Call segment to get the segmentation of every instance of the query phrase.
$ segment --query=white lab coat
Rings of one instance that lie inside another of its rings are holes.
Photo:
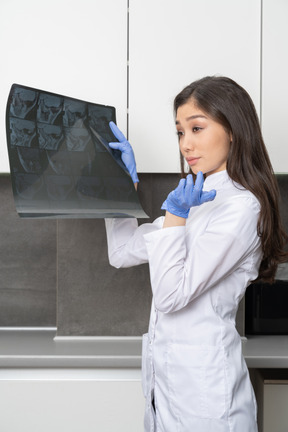
[[[138,226],[136,219],[106,219],[109,260],[114,267],[126,267],[149,262],[153,300],[148,334],[144,335],[142,362],[143,388],[146,399],[145,432],[257,432],[256,402],[241,348],[241,339],[235,328],[235,318],[238,306],[248,284],[257,277],[262,256],[260,240],[257,234],[257,222],[260,208],[258,200],[248,191],[232,182],[225,170],[207,177],[204,184],[204,190],[217,189],[216,200],[191,209],[186,227],[174,227],[162,229],[163,217],[157,219],[154,223]]]

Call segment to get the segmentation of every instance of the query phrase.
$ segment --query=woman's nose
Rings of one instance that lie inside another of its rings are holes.
[[[189,135],[184,135],[182,141],[182,147],[183,151],[187,152],[190,151],[194,150],[194,142],[193,138]]]

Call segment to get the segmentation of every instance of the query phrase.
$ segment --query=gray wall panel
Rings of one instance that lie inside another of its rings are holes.
[[[56,320],[56,221],[38,220],[29,220],[21,219],[16,213],[10,180],[10,176],[0,176],[0,195],[1,199],[0,216],[1,221],[0,232],[1,245],[0,250],[0,326],[56,326]]]
[[[108,264],[105,227],[103,220],[60,220],[59,224],[58,237],[58,268],[59,272],[58,287],[58,335],[97,335],[130,336],[139,335],[145,332],[147,328],[151,298],[149,279],[148,265],[143,265],[127,269],[114,269]]]
[[[147,331],[151,304],[151,291],[148,264],[126,269],[115,269],[109,265],[107,255],[107,245],[105,228],[103,220],[58,220],[58,269],[59,273],[58,286],[58,335],[64,336],[75,335],[93,335],[138,336]],[[178,183],[178,176],[173,174],[140,174],[139,197],[144,209],[150,217],[150,221],[163,214],[160,208],[169,191]],[[147,222],[147,218],[139,222]]]
[[[150,312],[151,294],[148,264],[126,269],[115,269],[109,265],[107,255],[107,246],[104,220],[73,219],[69,220],[31,220],[21,219],[16,213],[9,176],[0,176],[0,196],[1,200],[0,215],[1,220],[0,229],[0,326],[55,326],[57,317],[58,334],[65,336],[73,335],[77,336],[106,335],[117,336],[124,335],[129,336],[140,335],[147,330]],[[139,197],[143,207],[150,217],[150,221],[164,213],[159,209],[168,192],[177,186],[179,177],[174,174],[140,174]],[[287,229],[288,214],[287,203],[288,175],[278,175],[282,198],[281,211]],[[244,336],[244,304],[242,300],[237,317],[237,329]],[[140,219],[140,223],[148,221]]]

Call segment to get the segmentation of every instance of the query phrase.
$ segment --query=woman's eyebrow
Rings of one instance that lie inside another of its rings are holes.
[[[197,115],[193,115],[186,118],[185,120],[188,121],[192,119],[198,118],[202,118],[207,119],[207,117],[201,114],[195,114]],[[180,123],[177,119],[175,123],[176,125],[180,124]]]

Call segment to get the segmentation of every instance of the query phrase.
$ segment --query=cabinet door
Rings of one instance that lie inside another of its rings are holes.
[[[287,122],[288,116],[287,102],[288,96],[288,51],[287,47],[288,33],[287,20],[288,22],[288,2],[285,0],[263,0],[263,72],[262,83],[263,87],[262,104],[262,126],[263,134],[271,159],[274,170],[279,173],[288,173],[288,168]]]
[[[263,407],[263,428],[262,432],[287,432],[288,417],[287,413],[288,399],[288,382],[284,381],[278,384],[277,381],[273,384],[264,384]]]
[[[0,116],[2,120],[0,126],[0,172],[9,172],[8,156],[6,146],[5,119],[5,107],[11,84],[16,83],[93,102],[115,106],[117,111],[117,121],[121,129],[126,133],[127,105],[127,0],[52,0],[48,1],[40,0],[13,0],[0,2],[0,53],[1,57]]]
[[[93,432],[134,432],[143,430],[144,406],[144,399],[140,381],[113,381],[73,380],[0,380],[0,397],[1,405],[0,430],[4,432],[80,432]]]
[[[207,75],[226,75],[240,83],[250,94],[259,113],[260,99],[260,46],[261,0],[180,0],[176,1],[168,0],[130,0],[129,11],[129,139],[134,148],[139,172],[176,172],[180,171],[179,154],[173,115],[173,99],[182,88],[194,80]]]

